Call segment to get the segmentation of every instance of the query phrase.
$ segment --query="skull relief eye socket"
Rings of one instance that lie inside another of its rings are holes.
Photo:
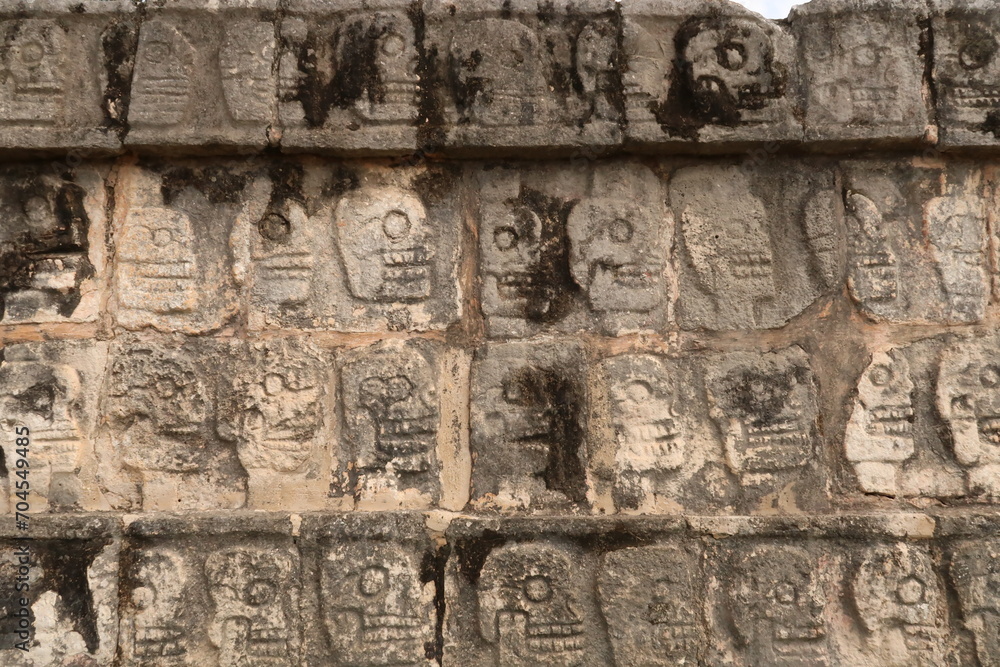
[[[168,379],[160,379],[156,381],[155,388],[156,394],[162,398],[172,398],[177,392],[177,387],[174,382]]]
[[[553,593],[551,585],[547,578],[543,576],[537,575],[526,578],[523,585],[524,592],[528,600],[535,602],[544,602],[551,598]]]
[[[287,219],[280,215],[271,213],[262,218],[258,225],[258,230],[262,237],[270,241],[281,242],[286,240],[291,235],[291,223]]]
[[[172,231],[168,229],[158,229],[152,231],[152,242],[154,245],[162,247],[170,244],[174,239]]]
[[[971,71],[981,69],[987,66],[996,54],[1000,47],[995,39],[990,35],[976,35],[973,40],[967,43],[961,47],[958,53],[959,64],[965,69]]]
[[[281,393],[286,386],[285,380],[282,376],[275,374],[268,374],[264,379],[264,389],[267,394],[273,396]]]
[[[1000,367],[993,365],[987,365],[982,371],[980,375],[981,384],[985,387],[992,388],[1000,386]]]
[[[892,380],[894,375],[892,371],[888,366],[879,364],[875,366],[870,370],[869,375],[870,382],[877,387],[886,387]]]
[[[244,600],[248,605],[256,607],[261,606],[270,602],[276,597],[277,589],[276,585],[270,581],[262,579],[255,579],[249,583],[244,591]]]
[[[608,230],[609,236],[612,240],[618,243],[628,243],[632,239],[634,232],[633,224],[623,219],[617,219],[611,223]]]
[[[388,586],[388,573],[386,569],[381,567],[369,567],[362,572],[359,578],[359,589],[362,594],[368,597],[376,596]]]
[[[796,587],[791,582],[780,582],[775,588],[773,592],[773,598],[777,603],[785,605],[793,605],[797,600],[798,596]]]
[[[396,376],[389,379],[387,383],[389,398],[396,402],[402,401],[410,397],[413,391],[414,386],[406,376]]]
[[[720,44],[717,48],[717,58],[720,65],[731,71],[738,71],[744,67],[746,60],[746,46],[740,43],[731,41],[727,41]]]
[[[652,389],[650,385],[643,381],[636,380],[629,383],[625,389],[625,396],[631,401],[638,403],[647,401],[652,395]]]
[[[398,240],[406,236],[409,232],[411,228],[411,223],[409,218],[404,212],[397,210],[389,212],[384,218],[382,224],[383,230],[386,236],[392,240]]]
[[[134,589],[131,596],[132,602],[134,607],[139,610],[144,610],[151,607],[155,601],[155,592],[150,588],[145,586]]]
[[[19,58],[24,65],[33,66],[40,64],[44,57],[45,53],[44,45],[37,41],[31,41],[20,46],[19,53]]]
[[[897,586],[896,595],[900,602],[906,605],[913,605],[924,601],[926,586],[921,580],[914,576],[908,576]]]
[[[147,59],[152,63],[160,63],[165,61],[171,56],[171,49],[169,44],[165,42],[152,42],[147,44],[146,53]]]
[[[362,381],[360,385],[360,399],[363,405],[369,406],[378,403],[384,399],[388,392],[386,383],[382,378],[374,377],[370,377]]]
[[[853,58],[856,65],[864,67],[869,67],[875,64],[878,59],[877,51],[873,45],[864,45],[857,47],[854,51]]]
[[[496,228],[493,235],[494,241],[494,245],[500,250],[505,251],[514,249],[518,246],[519,238],[517,231],[512,226],[502,226]]]
[[[405,41],[401,35],[394,33],[388,33],[383,39],[381,46],[382,53],[388,56],[397,56],[405,49]]]

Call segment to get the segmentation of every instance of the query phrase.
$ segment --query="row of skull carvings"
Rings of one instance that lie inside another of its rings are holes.
[[[389,664],[485,667],[675,665],[938,667],[942,664],[1000,666],[1000,642],[997,637],[1000,542],[992,535],[924,541],[902,541],[872,534],[866,537],[746,537],[723,539],[677,533],[648,523],[605,522],[560,529],[554,522],[532,526],[462,520],[434,547],[418,515],[373,515],[357,520],[314,514],[305,518],[308,533],[294,539],[288,533],[219,528],[202,533],[131,527],[125,539],[77,534],[30,541],[27,598],[33,619],[32,653],[0,648],[4,663],[12,667],[54,665],[298,667],[307,663],[364,667]],[[24,549],[9,541],[0,546],[0,567],[13,577]],[[1,596],[5,622],[14,621],[18,603],[12,589]]]
[[[24,18],[11,2],[0,9],[5,27],[0,121],[12,127],[3,137],[15,147],[92,144],[107,148],[122,144],[108,128],[128,129],[123,143],[142,147],[210,144],[261,147],[271,143],[294,148],[405,153],[426,145],[529,147],[612,147],[627,141],[644,145],[846,139],[922,141],[932,125],[935,99],[945,144],[988,145],[996,143],[1000,72],[1000,24],[989,3],[961,0],[940,1],[932,19],[926,7],[900,1],[861,7],[834,0],[797,11],[788,23],[767,21],[732,2],[647,2],[619,7],[613,0],[503,3],[386,0],[373,7],[359,0],[319,4],[301,0],[262,0],[223,8],[211,3],[136,7],[123,1],[90,4],[83,15],[68,1],[52,17]],[[923,83],[930,67],[937,96]]]
[[[0,206],[8,217],[0,233],[0,259],[7,267],[0,282],[3,322],[101,321],[106,314],[121,328],[197,333],[243,323],[251,330],[298,329],[355,332],[446,329],[480,309],[491,337],[522,337],[545,331],[591,331],[614,335],[636,331],[757,329],[781,327],[820,298],[838,298],[846,290],[862,314],[871,320],[904,323],[976,323],[998,297],[1000,182],[994,165],[969,161],[797,160],[773,157],[766,164],[615,160],[578,166],[548,163],[505,165],[443,163],[416,167],[322,161],[162,163],[118,166],[87,164],[68,175],[56,165],[12,166],[0,170]]]
[[[361,348],[321,349],[308,339],[147,341],[25,343],[6,347],[0,370],[0,428],[6,460],[13,460],[19,428],[28,427],[36,509],[218,509],[239,507],[301,509],[438,506],[458,510],[470,503],[480,509],[551,510],[747,512],[776,501],[811,509],[828,503],[829,451],[857,478],[846,494],[989,500],[1000,498],[1000,459],[995,452],[1000,420],[1000,340],[996,335],[973,337],[952,335],[874,352],[848,400],[854,403],[845,427],[832,426],[838,405],[823,419],[810,357],[798,346],[767,352],[702,353],[679,358],[631,352],[588,362],[585,346],[573,340],[491,343],[471,353],[427,339],[387,340]],[[3,505],[15,506],[13,475],[4,475]]]

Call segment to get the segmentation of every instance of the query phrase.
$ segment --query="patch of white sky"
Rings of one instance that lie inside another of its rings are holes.
[[[735,0],[739,3],[767,18],[774,19],[781,19],[786,18],[792,6],[799,4],[804,4],[806,0]]]

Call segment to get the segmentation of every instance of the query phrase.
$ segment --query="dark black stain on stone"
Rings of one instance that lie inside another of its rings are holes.
[[[436,661],[440,665],[443,659],[444,639],[444,623],[446,607],[445,588],[445,567],[451,551],[450,545],[445,544],[434,551],[425,553],[421,564],[421,579],[422,583],[434,582],[435,590],[434,604],[435,608],[435,638],[433,642],[425,642],[425,659]]]
[[[511,372],[504,380],[504,400],[532,412],[543,414],[542,420],[552,428],[546,439],[549,445],[547,466],[541,475],[548,490],[562,493],[574,502],[584,502],[586,498],[586,488],[585,475],[579,454],[583,439],[580,417],[582,398],[580,389],[576,383],[555,369],[546,368],[522,367]]]
[[[244,189],[252,179],[252,174],[236,172],[222,166],[207,166],[205,167],[167,167],[161,171],[161,192],[165,205],[171,205],[182,191],[188,188],[196,190],[206,197],[211,204],[238,203]]]
[[[89,222],[83,203],[85,196],[83,189],[65,178],[58,177],[41,168],[31,168],[26,170],[0,188],[4,195],[0,207],[4,222],[0,235],[0,321],[9,313],[11,296],[18,292],[23,312],[16,312],[17,317],[27,317],[47,307],[54,307],[57,313],[65,318],[73,314],[81,299],[80,284],[95,274],[87,255]],[[49,288],[37,283],[38,274],[55,272],[73,272],[73,286],[68,289]]]
[[[329,179],[323,188],[323,196],[334,199],[338,199],[348,193],[360,187],[360,179],[357,172],[344,165],[337,165],[332,167],[331,174]]]
[[[773,48],[769,40],[762,45],[760,71],[746,72],[748,42],[755,36],[742,24],[717,16],[689,19],[679,29],[674,38],[676,56],[667,99],[661,102],[651,102],[650,109],[665,133],[675,137],[696,140],[701,129],[708,125],[735,127],[741,123],[741,111],[763,109],[772,101],[784,96],[787,83],[787,70],[783,64],[774,61]],[[713,54],[720,68],[733,72],[735,78],[745,78],[747,82],[733,90],[724,79],[706,74],[696,76],[693,63],[684,56],[693,39],[707,32],[715,32],[717,37]]]
[[[269,164],[268,171],[272,186],[269,202],[264,214],[258,224],[258,231],[265,241],[280,245],[288,242],[292,235],[293,231],[288,208],[291,203],[305,204],[302,188],[303,169],[300,164],[277,159]]]
[[[483,567],[487,558],[493,550],[502,546],[508,541],[505,535],[486,528],[480,536],[458,539],[454,541],[454,556],[457,560],[458,570],[468,583],[473,586],[477,584]]]
[[[571,277],[566,228],[568,217],[576,201],[552,198],[534,190],[522,188],[518,201],[511,204],[515,207],[515,216],[527,217],[521,228],[526,229],[535,227],[532,217],[537,216],[541,223],[541,234],[538,240],[538,262],[526,269],[534,281],[523,294],[527,301],[525,317],[530,321],[545,324],[559,321],[571,310],[574,298],[579,291],[579,287]]]
[[[811,377],[807,367],[797,366],[784,372],[776,373],[764,373],[753,368],[739,369],[728,374],[723,379],[725,403],[737,414],[745,418],[751,426],[762,427],[776,423],[781,419],[791,393],[796,385],[811,383]]]
[[[416,72],[420,81],[418,89],[417,152],[417,158],[438,152],[443,144],[445,136],[444,129],[445,117],[441,102],[437,97],[437,91],[444,90],[444,79],[439,68],[439,59],[436,47],[428,48],[426,44],[426,31],[425,16],[418,3],[413,3],[407,11],[413,24],[417,54]]]
[[[101,39],[106,83],[102,98],[102,108],[104,112],[104,126],[110,131],[117,132],[120,139],[124,139],[128,130],[127,119],[130,102],[131,85],[138,40],[138,31],[135,22],[130,20],[114,20],[104,32]]]
[[[993,135],[996,139],[1000,139],[1000,110],[994,110],[989,112],[988,112],[984,122],[980,127],[980,131]]]

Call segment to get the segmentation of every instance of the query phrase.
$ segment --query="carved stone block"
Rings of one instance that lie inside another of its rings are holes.
[[[821,475],[823,467],[817,446],[819,440],[817,419],[819,413],[816,382],[806,354],[799,346],[774,352],[735,352],[717,356],[707,361],[706,386],[711,415],[723,437],[726,464],[739,481],[748,502],[756,500],[762,504],[797,502],[809,505],[824,502]]]
[[[120,544],[111,518],[61,516],[57,517],[32,517],[30,535],[16,530],[10,520],[0,536],[0,575],[9,583],[0,594],[0,661],[12,667],[35,667],[39,665],[105,665],[113,662],[119,637],[119,556]],[[27,608],[31,627],[26,629],[21,622],[21,608]],[[16,647],[22,640],[27,650]],[[19,633],[27,629],[25,637]]]
[[[277,7],[276,0],[254,0],[216,5],[211,9],[195,0],[181,0],[162,5],[152,6],[145,12],[137,48],[128,117],[129,130],[124,143],[134,146],[218,146],[261,148],[269,144],[269,130],[275,121],[277,101],[277,28],[273,22],[273,14]]]
[[[228,245],[232,229],[261,218],[267,201],[261,196],[266,178],[251,165],[216,162],[182,163],[161,163],[124,167],[118,181],[113,231],[115,246],[112,311],[119,326],[132,330],[151,328],[168,332],[198,333],[219,328],[228,323],[237,311],[237,295]]]
[[[107,509],[97,485],[94,443],[98,400],[106,366],[107,344],[91,341],[10,344],[0,351],[0,446],[5,464],[0,480],[0,509],[5,513],[13,514],[19,501],[17,483],[27,481],[30,488],[30,508],[33,512]],[[18,467],[17,459],[26,459],[26,468]]]
[[[298,663],[302,641],[299,616],[300,578],[300,556],[290,537],[290,525],[266,517],[217,515],[209,519],[143,519],[129,525],[126,551],[123,555],[122,608],[122,645],[125,665],[140,667],[158,665],[202,665],[217,667],[242,664],[264,667],[295,667]]]
[[[423,15],[409,3],[398,0],[380,0],[374,3],[355,0],[334,5],[313,0],[295,0],[286,6],[281,28],[281,46],[279,70],[279,111],[282,147],[289,150],[310,149],[333,149],[340,153],[363,152],[367,154],[410,153],[418,149],[422,89],[428,74],[422,38]]]
[[[68,169],[65,164],[9,165],[0,170],[0,202],[4,223],[0,231],[0,323],[72,322],[95,321],[98,316],[104,291],[106,264],[106,199],[105,182],[107,166],[99,164],[87,164]]]
[[[854,0],[826,0],[797,6],[790,16],[792,28],[798,39],[805,86],[805,140],[817,142],[875,141],[881,143],[918,143],[927,138],[933,141],[933,130],[924,82],[925,58],[929,57],[931,43],[926,23],[927,13],[921,6],[882,0],[859,3]]]
[[[950,578],[958,598],[964,627],[974,636],[975,652],[980,665],[984,667],[995,667],[1000,664],[1000,636],[997,631],[1000,620],[1000,606],[996,593],[997,588],[1000,584],[1000,546],[995,539],[960,540],[952,548],[950,564]]]
[[[0,92],[0,149],[79,149],[87,151],[110,151],[119,147],[129,100],[129,88],[136,46],[139,18],[134,4],[121,0],[54,0],[25,10],[24,4],[6,1],[0,8],[0,66],[4,74]]]
[[[232,409],[239,460],[247,474],[248,507],[259,509],[321,509],[329,488],[330,454],[328,445],[333,439],[335,400],[333,362],[331,354],[300,338],[281,338],[252,343],[248,356],[237,377]]]
[[[934,66],[933,77],[937,95],[940,142],[942,146],[995,146],[1000,138],[1000,19],[996,14],[994,5],[987,0],[937,0],[932,21],[934,36]]]
[[[426,507],[441,499],[442,460],[448,460],[460,439],[460,425],[450,418],[460,373],[449,364],[450,353],[437,343],[415,339],[408,341],[387,341],[367,347],[344,352],[340,359],[341,441],[332,494],[353,497],[367,507]]]
[[[459,318],[458,260],[462,241],[458,180],[454,169],[447,167],[400,169],[281,163],[272,169],[270,191],[259,195],[254,215],[240,218],[231,240],[236,276],[250,304],[249,322],[252,329],[293,328],[366,331],[443,329]]]
[[[696,359],[672,359],[652,354],[623,354],[602,360],[591,368],[589,382],[588,457],[595,505],[606,506],[610,495],[610,511],[647,513],[708,512],[732,510],[739,504],[741,495],[737,478],[726,466],[723,448],[709,415],[702,368]]]
[[[659,330],[667,326],[673,282],[668,261],[673,237],[673,218],[667,209],[664,183],[654,171],[638,162],[604,163],[584,170],[484,168],[480,173],[480,255],[482,259],[482,299],[489,335],[500,337],[522,337],[548,328],[568,331],[595,329],[612,334],[643,330]]]
[[[493,3],[434,0],[424,5],[426,28],[425,50],[430,56],[428,75],[433,81],[426,120],[437,133],[429,137],[430,143],[442,142],[458,151],[475,152],[534,148],[548,150],[584,146],[593,151],[619,143],[622,102],[617,69],[617,29],[614,3],[603,0],[588,0],[581,3],[522,0],[502,7]]]
[[[718,330],[772,328],[784,325],[826,292],[840,288],[843,271],[843,233],[836,215],[836,196],[832,172],[821,163],[804,170],[801,165],[775,160],[762,165],[704,166],[684,167],[673,173],[670,182],[670,197],[678,230],[678,265],[679,296],[676,319],[682,328]]]
[[[364,667],[392,665],[421,666],[438,664],[434,659],[437,649],[435,634],[436,554],[429,539],[421,515],[380,513],[376,514],[314,515],[304,521],[303,530],[309,555],[303,579],[311,586],[304,596],[303,617],[306,622],[306,653],[309,663]]]
[[[472,364],[471,399],[472,503],[483,507],[510,508],[564,508],[586,503],[586,394],[582,350],[578,342],[548,342],[532,343],[494,343],[479,349]]]
[[[629,143],[640,146],[658,146],[684,144],[733,144],[746,141],[769,142],[800,140],[802,132],[799,70],[795,39],[786,28],[734,4],[723,5],[696,0],[667,4],[652,0],[643,0],[623,6],[623,83]]]
[[[988,216],[995,207],[988,182],[976,164],[959,162],[943,166],[915,167],[909,163],[845,163],[843,176],[845,213],[848,230],[848,292],[866,316],[879,321],[914,322],[973,323],[983,319],[990,296],[990,258],[987,228]]]
[[[241,356],[238,345],[220,341],[144,341],[125,336],[112,345],[110,365],[103,392],[97,450],[100,461],[99,475],[102,489],[113,509],[182,510],[231,509],[245,505],[247,486],[246,472],[240,462],[236,426],[246,417],[233,407],[234,370]]]

